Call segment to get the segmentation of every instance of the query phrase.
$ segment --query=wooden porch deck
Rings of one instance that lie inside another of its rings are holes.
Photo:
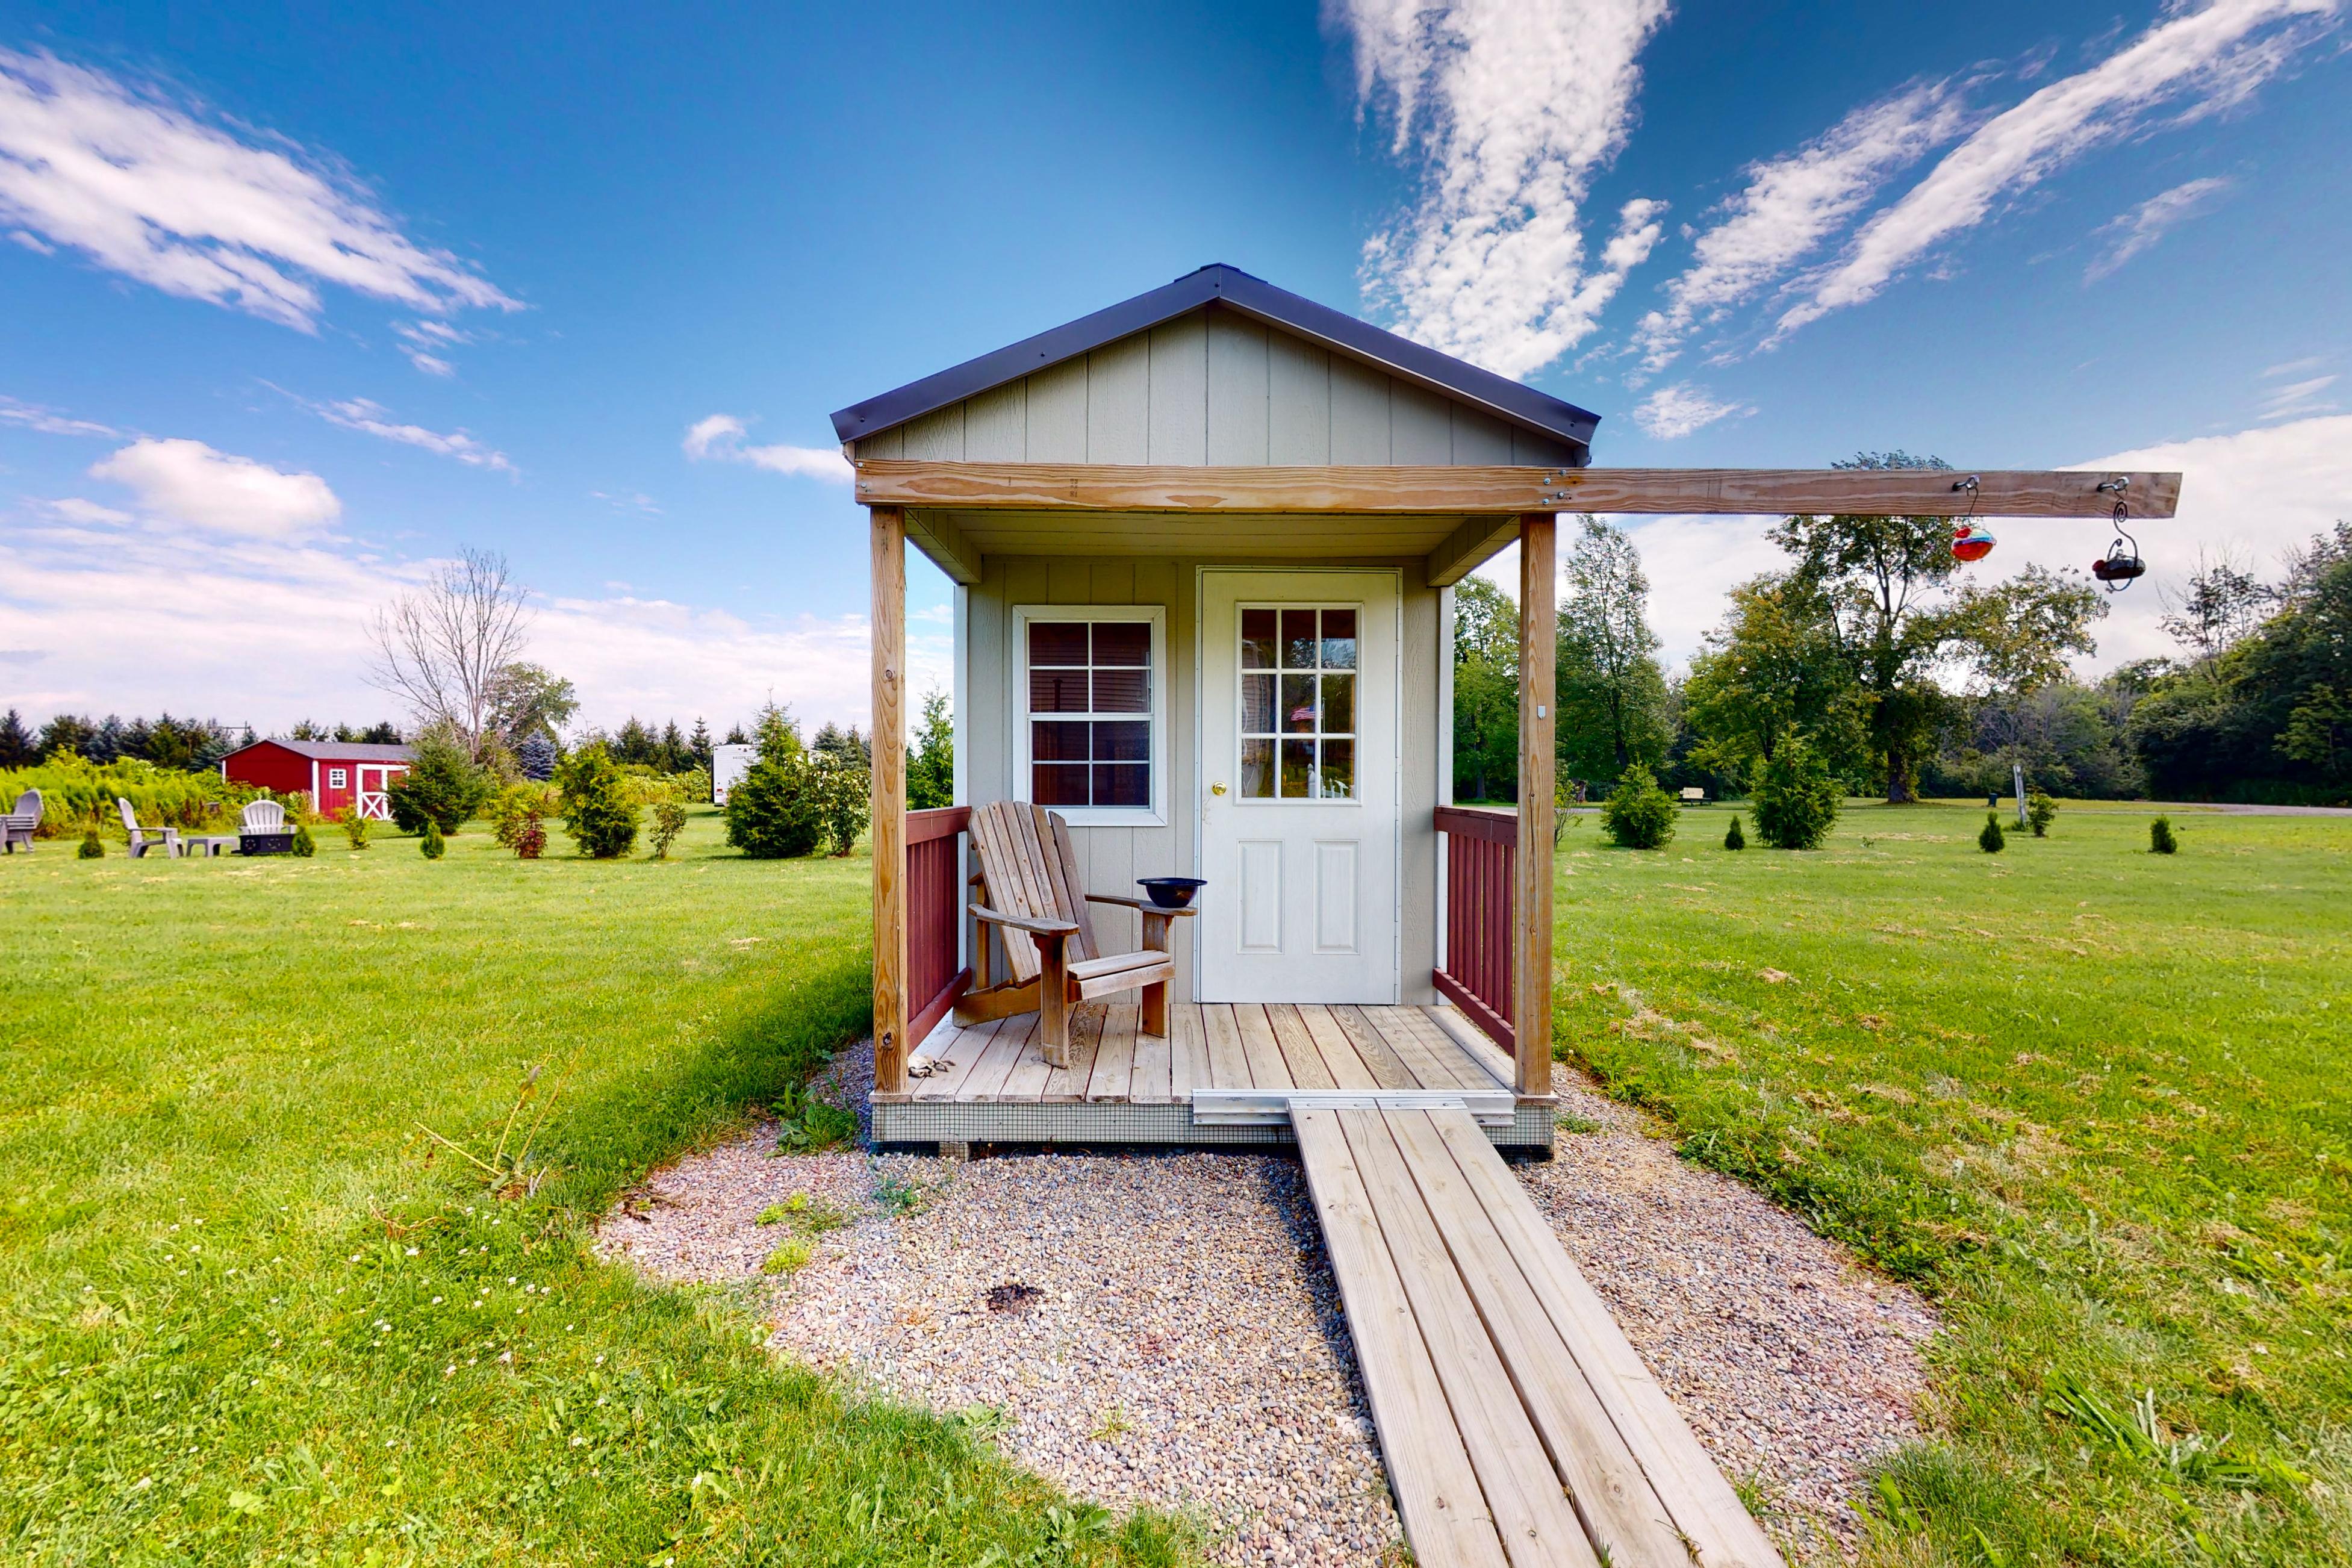
[[[1417,1562],[1430,1568],[1533,1568],[1538,1563],[1627,1568],[1780,1568],[1780,1557],[1695,1438],[1479,1128],[1461,1110],[1297,1108],[1290,1113],[1347,1314],[1398,1510]]]
[[[1165,1038],[1140,1033],[1137,1005],[1088,1003],[1073,1010],[1071,1067],[1054,1068],[1039,1052],[1034,1012],[962,1028],[944,1021],[915,1049],[906,1089],[872,1096],[877,1142],[1160,1142],[1213,1144],[1289,1142],[1293,1135],[1286,1120],[1248,1126],[1195,1115],[1195,1091],[1452,1091],[1511,1096],[1512,1121],[1488,1130],[1495,1142],[1512,1146],[1550,1146],[1553,1099],[1514,1095],[1511,1059],[1453,1008],[1297,1004],[1171,1004],[1170,1034]]]

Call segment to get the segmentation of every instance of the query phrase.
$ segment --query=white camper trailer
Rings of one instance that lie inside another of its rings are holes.
[[[757,757],[758,749],[754,744],[719,744],[713,750],[713,804],[724,807],[728,803],[730,787],[749,772]]]

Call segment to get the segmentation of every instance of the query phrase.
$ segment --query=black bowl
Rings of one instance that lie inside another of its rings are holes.
[[[1169,876],[1139,879],[1139,885],[1144,888],[1154,904],[1163,909],[1179,910],[1189,907],[1197,890],[1206,885],[1203,879]]]

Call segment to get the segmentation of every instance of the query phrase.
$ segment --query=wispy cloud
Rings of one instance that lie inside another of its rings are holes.
[[[732,416],[716,413],[690,426],[682,441],[682,449],[688,459],[742,462],[788,475],[809,477],[835,483],[849,484],[854,476],[849,463],[837,448],[811,448],[782,444],[761,446],[748,444],[745,421]]]
[[[1726,417],[1753,414],[1753,406],[1722,401],[1686,382],[1659,387],[1636,407],[1633,416],[1636,423],[1649,436],[1661,440],[1678,439]]]
[[[109,438],[120,437],[121,432],[105,425],[65,416],[52,409],[0,395],[0,424],[11,425],[44,434]]]
[[[2194,216],[2231,186],[2229,179],[2211,176],[2189,181],[2157,195],[2104,226],[2099,233],[2111,237],[2105,251],[2085,268],[2085,283],[2099,281],[2157,244],[2171,228]]]
[[[397,324],[394,331],[403,341],[401,351],[417,370],[445,378],[455,374],[455,366],[442,355],[452,347],[473,342],[473,336],[441,321],[422,320]]]
[[[218,304],[310,332],[324,310],[320,285],[336,286],[436,317],[461,308],[520,308],[471,264],[411,239],[366,187],[320,154],[228,122],[151,84],[134,84],[46,56],[0,50],[0,223],[34,248],[77,250],[101,267],[173,294]]]
[[[1668,0],[1591,0],[1570,8],[1511,0],[1472,0],[1440,9],[1414,0],[1329,0],[1332,17],[1353,36],[1360,102],[1392,115],[1394,152],[1423,165],[1423,191],[1413,209],[1366,244],[1362,274],[1368,298],[1412,337],[1506,374],[1525,375],[1549,364],[1591,332],[1601,312],[1660,239],[1664,203],[1640,197],[1618,207],[1611,237],[1596,257],[1587,255],[1584,211],[1593,177],[1623,146],[1633,124],[1641,51],[1668,15]]]
[[[1768,343],[1775,343],[1832,311],[1870,300],[1948,241],[1984,221],[2001,201],[2027,191],[2091,149],[2150,129],[2159,110],[2177,105],[2168,124],[2187,124],[2242,102],[2339,19],[2340,0],[2216,0],[2200,9],[2170,16],[2095,67],[2055,81],[1982,125],[1943,158],[1915,188],[1866,223],[1840,259],[1808,285],[1803,297],[1781,314]]]
[[[1961,102],[1951,82],[1921,83],[1853,110],[1822,135],[1791,153],[1750,166],[1748,186],[1724,205],[1724,216],[1695,241],[1693,266],[1664,286],[1666,306],[1643,317],[1634,336],[1644,371],[1654,374],[1676,357],[1688,336],[1759,296],[1862,210],[1889,179],[1958,133],[1965,124]]]
[[[211,534],[283,540],[316,534],[341,516],[341,502],[324,480],[310,472],[284,472],[247,458],[224,454],[196,440],[142,438],[90,467],[89,476],[123,485],[133,492],[139,511],[150,519]]]
[[[2319,401],[2319,396],[2339,380],[2339,375],[2329,374],[2289,383],[2263,392],[2261,400],[2262,417],[2266,421],[2300,417],[2334,411],[2337,406],[2335,403]]]
[[[514,475],[518,471],[504,453],[488,447],[463,428],[442,434],[416,425],[395,422],[389,410],[370,400],[362,398],[320,404],[304,402],[306,406],[330,423],[347,429],[429,451],[477,468]]]

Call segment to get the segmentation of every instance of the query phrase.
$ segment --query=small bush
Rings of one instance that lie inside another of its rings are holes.
[[[369,820],[362,815],[355,806],[345,806],[337,812],[335,819],[342,828],[352,850],[362,850],[368,847],[370,827]]]
[[[819,752],[809,756],[821,820],[835,857],[847,857],[870,819],[870,773],[866,768],[834,753]]]
[[[1977,842],[1981,851],[1990,854],[2001,853],[2005,847],[2006,837],[2000,825],[1997,812],[1989,812],[1984,828],[1979,832]]]
[[[1601,809],[1602,828],[1619,847],[1638,849],[1660,849],[1671,841],[1676,827],[1676,807],[1674,799],[1659,787],[1649,767],[1636,763],[1625,771]]]
[[[2159,816],[2150,824],[2150,847],[2152,854],[2171,855],[2178,853],[2179,846],[2176,832],[2167,816]]]
[[[78,858],[91,859],[104,858],[105,847],[97,826],[93,825],[86,830],[78,850]]]
[[[2047,829],[2059,810],[2056,802],[2042,791],[2036,789],[2028,794],[2027,820],[2032,837],[2039,838],[2047,837]]]
[[[497,843],[520,854],[521,841],[533,831],[538,831],[541,846],[544,845],[543,819],[560,811],[561,799],[551,784],[528,781],[509,785],[500,790],[488,807]]]
[[[427,817],[420,846],[422,856],[430,860],[439,860],[446,853],[446,840],[438,823]]]
[[[638,827],[638,808],[631,787],[612,760],[604,743],[598,741],[578,750],[559,765],[556,778],[561,788],[565,830],[583,854],[598,858],[625,858],[633,847]]]
[[[682,832],[687,823],[687,813],[682,803],[672,795],[656,801],[653,805],[653,822],[649,836],[656,860],[666,860],[669,848]]]
[[[307,823],[298,823],[292,837],[291,853],[298,858],[314,858],[317,851],[317,843]]]
[[[1735,851],[1744,850],[1746,844],[1740,816],[1735,813],[1732,816],[1723,841],[1724,849]]]
[[[455,834],[488,803],[496,785],[491,776],[477,765],[464,747],[443,728],[430,728],[417,737],[412,766],[386,790],[394,823],[404,833],[421,833],[428,821],[437,825],[445,834]]]
[[[1823,842],[1833,826],[1842,805],[1842,787],[1818,752],[1793,735],[1782,743],[1769,760],[1759,759],[1751,771],[1750,792],[1759,836],[1770,847],[1790,850],[1814,850]]]
[[[731,787],[726,812],[728,842],[751,858],[795,858],[814,854],[825,836],[825,823],[812,764],[803,752],[773,756],[764,753]]]

